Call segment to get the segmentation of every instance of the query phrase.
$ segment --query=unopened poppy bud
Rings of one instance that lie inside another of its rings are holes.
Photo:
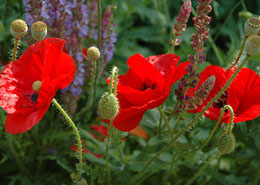
[[[44,39],[45,39],[45,38],[47,35],[47,26],[44,22],[40,21],[36,21],[38,22],[34,22],[31,27],[31,32],[32,36],[36,41],[40,41]]]
[[[87,54],[88,58],[93,61],[97,61],[98,60],[100,56],[100,52],[98,48],[94,46],[93,46],[89,48],[88,47]]]
[[[32,86],[32,88],[34,91],[39,92],[41,87],[42,83],[41,81],[35,81]]]
[[[28,30],[28,27],[25,21],[20,19],[17,19],[15,20],[11,23],[10,30],[11,33],[14,38],[19,39],[20,39],[25,36]]]
[[[250,56],[256,55],[260,53],[260,36],[256,35],[252,35],[247,39],[245,47],[246,53],[249,57]]]
[[[232,152],[235,148],[236,143],[235,138],[233,134],[234,133],[226,133],[226,132],[222,134],[219,138],[217,142],[217,144],[218,150],[221,155],[227,154]]]
[[[246,36],[249,37],[249,36],[257,34],[258,31],[260,27],[260,19],[255,17],[250,17],[245,24],[244,28]]]
[[[101,117],[105,119],[112,119],[118,114],[119,110],[119,103],[117,97],[112,93],[110,94],[107,92],[103,94],[99,102],[98,109],[98,111]]]

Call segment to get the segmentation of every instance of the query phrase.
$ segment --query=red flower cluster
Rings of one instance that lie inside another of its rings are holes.
[[[233,108],[234,114],[234,123],[246,121],[254,119],[260,115],[260,97],[259,99],[260,91],[260,76],[258,75],[252,70],[248,68],[242,68],[242,69],[235,78],[232,82],[228,88],[223,94],[204,114],[208,118],[214,120],[218,120],[220,115],[221,109],[224,105],[229,105]],[[200,112],[207,104],[222,88],[226,83],[233,73],[234,73],[235,69],[230,70],[226,70],[220,67],[213,65],[206,68],[200,75],[200,80],[198,85],[196,88],[190,89],[186,92],[188,96],[193,96],[195,92],[210,76],[215,75],[216,79],[215,84],[209,95],[197,109],[190,111],[195,113]],[[230,115],[229,111],[225,112],[222,118],[222,122],[229,123],[230,121]]]
[[[67,54],[62,51],[65,41],[57,38],[50,38],[39,42],[31,46],[22,54],[18,60],[12,62],[5,66],[0,75],[0,106],[8,113],[5,125],[6,131],[12,134],[22,133],[30,129],[42,119],[58,89],[62,89],[69,85],[72,81],[75,73],[75,65],[73,59]],[[42,84],[39,92],[34,91],[32,87],[33,83],[40,80]]]
[[[146,58],[139,54],[137,54],[132,56],[128,59],[127,63],[130,69],[128,71],[125,75],[120,75],[118,78],[118,87],[117,85],[118,92],[117,96],[119,100],[120,104],[120,109],[119,113],[115,118],[113,122],[114,126],[121,131],[129,131],[135,128],[139,123],[141,121],[144,114],[148,109],[152,109],[162,104],[167,98],[170,92],[171,86],[186,73],[185,67],[188,65],[188,62],[182,63],[177,67],[176,66],[180,58],[176,55],[172,54],[165,54],[161,55],[153,56]]]

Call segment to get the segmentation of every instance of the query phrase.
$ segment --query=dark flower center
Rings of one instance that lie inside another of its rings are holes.
[[[219,97],[220,98],[216,100],[216,101],[213,105],[214,108],[216,108],[220,109],[224,107],[227,103],[228,94],[229,93],[225,92]]]
[[[152,83],[148,81],[144,81],[146,82],[142,83],[140,90],[143,91],[147,90],[148,89],[154,89],[158,86],[157,85],[156,83]]]
[[[38,100],[38,94],[35,93],[31,95],[31,98],[30,98],[32,102],[34,102]]]

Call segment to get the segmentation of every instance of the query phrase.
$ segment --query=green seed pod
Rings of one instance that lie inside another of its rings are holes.
[[[235,148],[236,143],[235,138],[233,134],[234,133],[230,133],[230,134],[225,132],[225,133],[222,134],[218,139],[217,144],[218,150],[221,155],[227,154],[232,152]]]
[[[31,27],[31,32],[32,36],[36,41],[40,41],[44,39],[45,39],[45,38],[47,35],[47,26],[44,22],[40,21],[36,21],[38,22],[34,22]]]
[[[10,31],[12,35],[15,39],[20,39],[25,36],[28,30],[28,27],[25,21],[20,19],[18,19],[14,20],[11,24],[10,29]]]
[[[249,37],[249,36],[257,34],[258,31],[260,27],[260,19],[255,17],[250,17],[245,24],[244,28],[246,36]]]
[[[39,92],[41,87],[42,83],[41,81],[35,81],[32,86],[32,88],[34,91]]]
[[[256,35],[251,35],[247,40],[245,46],[245,50],[247,55],[250,56],[256,55],[260,53],[260,36]]]
[[[102,96],[99,102],[98,107],[98,111],[101,117],[105,119],[114,119],[114,117],[118,114],[119,110],[119,103],[117,98],[113,93],[109,94],[108,92],[105,92]]]

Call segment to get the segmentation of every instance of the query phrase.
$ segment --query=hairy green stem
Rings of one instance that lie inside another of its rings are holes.
[[[78,173],[75,183],[75,185],[78,185],[81,177],[82,169],[82,145],[80,135],[78,130],[71,118],[70,118],[66,112],[56,100],[56,99],[53,98],[52,102],[62,114],[68,122],[72,128],[76,136],[78,149],[79,164],[78,167]]]
[[[101,0],[98,0],[98,49],[101,50],[101,34],[102,24],[101,9]]]
[[[164,120],[166,125],[167,125],[169,133],[171,137],[172,140],[173,138],[173,133],[171,127],[165,114],[160,106],[159,105],[158,109],[161,115]]]
[[[139,184],[145,180],[147,178],[158,171],[168,166],[172,165],[177,161],[180,159],[185,157],[191,154],[203,149],[209,142],[213,136],[216,130],[220,123],[225,110],[228,108],[231,111],[229,112],[233,112],[233,111],[231,107],[232,106],[226,105],[222,108],[220,116],[218,120],[215,124],[210,133],[205,141],[201,146],[196,149],[191,151],[184,154],[183,154],[175,160],[174,160],[170,163],[169,163],[162,165],[150,173],[146,175],[141,179],[139,180],[137,184]],[[231,117],[232,117],[232,113],[231,113]],[[232,118],[230,119],[232,120]]]
[[[113,83],[114,85],[114,94],[116,97],[117,91],[117,81],[118,73],[118,69],[115,65],[112,70],[111,77],[110,76],[109,90],[109,94],[111,94],[113,89]]]
[[[16,60],[17,51],[18,49],[19,39],[15,39],[13,52],[12,55],[12,61]]]
[[[108,133],[106,145],[106,163],[107,179],[107,184],[110,185],[111,185],[111,176],[109,164],[109,155],[110,141],[111,133],[111,129],[113,122],[112,118],[110,121],[110,124],[108,126]]]
[[[243,53],[245,48],[245,44],[248,38],[249,37],[245,37],[243,40],[243,41],[240,51],[236,60],[227,70],[229,70],[233,68],[235,66],[236,66],[240,59]]]
[[[90,85],[89,92],[89,96],[87,104],[78,114],[78,118],[79,117],[87,111],[92,106],[94,97],[94,88],[96,76],[96,61],[93,61],[92,71]]]
[[[12,137],[13,136],[7,133],[7,137],[10,149],[13,156],[18,166],[22,173],[23,173],[32,180],[33,180],[33,176],[32,175],[27,168],[23,163],[19,157],[13,146]]]
[[[117,87],[118,73],[118,68],[116,67],[113,68],[114,78],[114,92],[113,92],[116,97],[117,95]]]
[[[204,169],[208,166],[210,162],[219,157],[219,154],[217,154],[213,156],[199,169],[199,171],[184,185],[189,185],[193,183],[193,181],[195,181],[201,174]]]
[[[260,150],[258,153],[258,159],[259,157],[258,161],[259,160],[257,172],[254,182],[254,185],[258,185],[258,183],[260,176]]]

